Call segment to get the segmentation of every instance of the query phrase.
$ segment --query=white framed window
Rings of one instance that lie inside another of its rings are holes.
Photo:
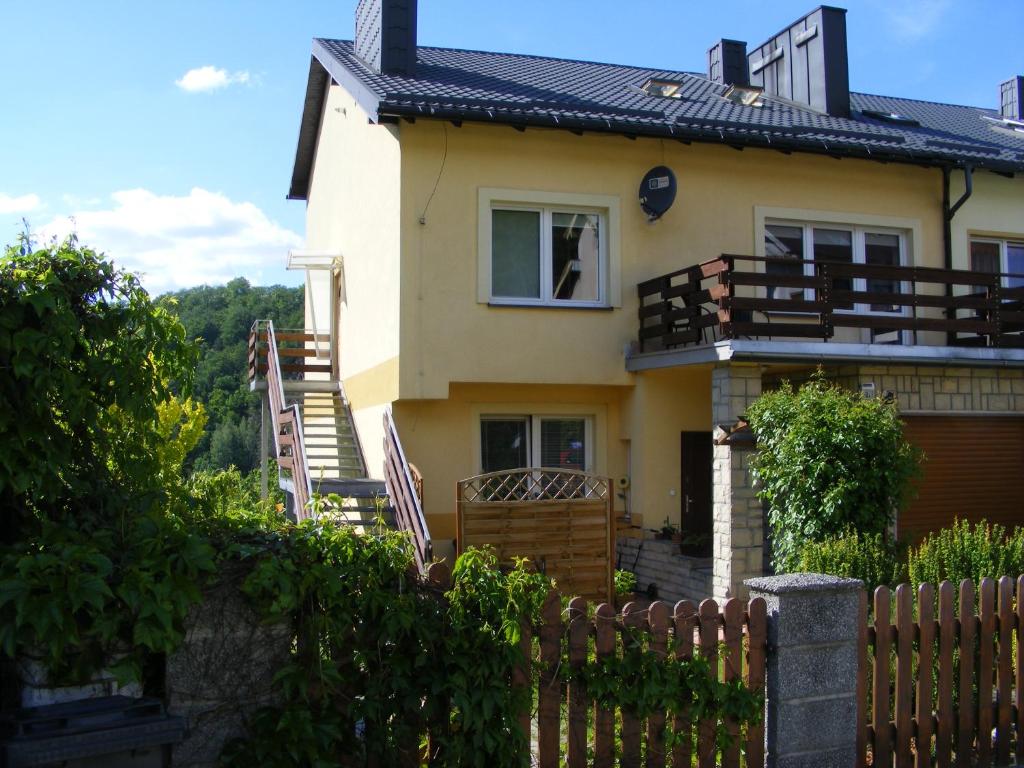
[[[902,266],[907,264],[907,234],[904,230],[882,227],[844,224],[840,222],[815,222],[769,219],[764,222],[764,256],[793,262],[770,262],[765,265],[765,273],[783,276],[814,276],[816,263],[855,264],[882,266]],[[873,277],[862,278],[837,277],[832,280],[833,292],[864,292],[898,294],[906,292],[907,288],[901,281],[889,278]],[[884,303],[855,303],[851,301],[837,304],[838,310],[865,313],[898,314],[903,312],[903,306]],[[768,287],[769,298],[814,301],[814,290],[796,287]]]
[[[1017,288],[1024,287],[1024,239],[1007,239],[983,237],[970,237],[970,267],[972,271],[987,273],[1004,273],[1003,286],[1009,288]]]
[[[511,415],[481,415],[480,420],[480,449],[481,471],[485,473],[527,467],[539,467],[589,471],[593,470],[593,417],[578,415]]]
[[[482,188],[479,195],[478,302],[494,305],[600,308],[621,306],[619,240],[619,206],[617,197],[505,190]]]

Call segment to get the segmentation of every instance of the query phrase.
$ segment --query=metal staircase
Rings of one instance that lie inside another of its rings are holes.
[[[289,512],[299,521],[312,515],[311,500],[317,495],[337,494],[345,500],[333,514],[356,526],[371,526],[382,518],[386,524],[409,532],[418,565],[425,570],[432,557],[431,542],[422,509],[422,477],[406,461],[390,413],[385,413],[385,480],[371,479],[343,386],[338,378],[330,335],[307,329],[276,331],[270,320],[257,320],[252,327],[249,344],[249,369],[250,389],[263,392],[264,413],[261,448],[264,467],[272,449],[279,469],[278,482],[289,498]]]

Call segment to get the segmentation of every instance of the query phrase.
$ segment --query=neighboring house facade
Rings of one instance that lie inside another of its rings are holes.
[[[689,538],[689,554],[657,560],[663,594],[742,595],[742,580],[763,572],[764,525],[747,469],[753,445],[734,429],[751,400],[783,378],[803,379],[820,364],[836,380],[896,398],[914,437],[935,459],[915,506],[898,523],[900,533],[914,537],[958,514],[1021,523],[1024,495],[1024,354],[1024,276],[1024,228],[1024,126],[1020,77],[1004,85],[1002,112],[853,93],[847,88],[845,11],[821,7],[757,48],[725,39],[710,49],[708,75],[505,54],[416,47],[415,3],[363,0],[357,12],[356,42],[316,39],[290,196],[307,201],[307,249],[337,259],[339,269],[311,272],[307,312],[336,324],[338,367],[371,475],[382,465],[382,413],[390,407],[408,458],[423,474],[423,504],[437,556],[449,555],[455,532],[455,483],[480,472],[517,466],[560,466],[621,478],[615,511],[640,531],[680,525]],[[638,203],[638,187],[653,168],[647,189],[676,189],[674,203],[656,219]],[[627,567],[645,556],[635,539],[619,551]]]

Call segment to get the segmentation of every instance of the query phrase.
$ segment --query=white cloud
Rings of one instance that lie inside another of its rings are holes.
[[[910,41],[919,40],[932,34],[942,21],[951,4],[951,0],[904,0],[900,3],[886,3],[886,12],[891,23],[891,29],[897,38]]]
[[[248,71],[229,72],[225,69],[208,65],[188,70],[181,78],[175,81],[176,85],[183,90],[190,93],[215,91],[236,84],[248,84],[252,79]]]
[[[262,283],[264,271],[283,265],[287,251],[302,245],[300,235],[273,222],[254,203],[234,202],[222,194],[194,187],[187,196],[162,196],[144,189],[118,191],[111,196],[114,205],[96,210],[79,210],[66,217],[56,218],[39,230],[40,239],[62,238],[75,231],[83,244],[104,252],[120,266],[140,274],[147,289],[153,294],[201,284],[219,284],[241,275],[256,284]]]
[[[30,212],[37,209],[41,206],[41,201],[38,195],[32,193],[14,197],[0,193],[0,214],[4,215],[11,214],[22,214]]]

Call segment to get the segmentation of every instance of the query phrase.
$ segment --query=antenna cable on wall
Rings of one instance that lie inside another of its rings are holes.
[[[426,215],[433,198],[436,192],[439,182],[444,170],[446,162],[448,150],[447,123],[442,123],[444,142],[444,146],[442,158],[438,173],[434,183],[433,188],[427,200],[422,213],[419,218],[419,222],[422,226],[426,224]]]

